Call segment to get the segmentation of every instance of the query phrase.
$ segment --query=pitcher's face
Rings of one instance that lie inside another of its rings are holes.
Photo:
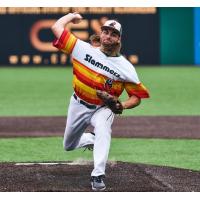
[[[118,44],[119,44],[121,39],[119,35],[114,29],[108,28],[104,28],[102,31],[100,36],[101,44],[106,46],[110,45],[112,46]]]

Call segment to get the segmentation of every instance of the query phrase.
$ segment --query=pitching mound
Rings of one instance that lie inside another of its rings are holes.
[[[80,164],[72,163],[53,163],[33,164],[25,165],[21,163],[0,163],[0,191],[72,191],[91,191],[91,188],[89,180],[91,171],[93,167],[91,163],[84,163]],[[200,172],[182,169],[167,167],[162,167],[138,164],[133,164],[122,162],[110,162],[107,166],[107,176],[105,182],[107,186],[106,191],[130,191],[134,192],[145,191],[184,191],[182,192],[191,191],[200,191],[200,186],[199,182],[200,178]]]

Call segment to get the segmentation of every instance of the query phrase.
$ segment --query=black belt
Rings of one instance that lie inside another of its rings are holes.
[[[90,109],[96,109],[97,107],[98,106],[92,105],[91,105],[82,100],[79,100],[80,103]],[[76,94],[74,93],[73,95],[76,100],[78,100],[78,98]]]

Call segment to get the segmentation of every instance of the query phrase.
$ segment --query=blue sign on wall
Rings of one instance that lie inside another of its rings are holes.
[[[194,53],[195,59],[194,57],[195,63],[196,65],[200,65],[200,8],[194,8],[194,35],[195,33],[194,37],[194,41],[195,55]]]

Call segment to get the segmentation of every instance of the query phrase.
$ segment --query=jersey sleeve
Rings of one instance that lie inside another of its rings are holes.
[[[57,48],[67,54],[71,54],[76,44],[78,39],[70,32],[66,30],[64,30],[59,39],[55,39],[53,42],[53,46]]]
[[[147,89],[142,83],[138,83],[126,82],[124,86],[129,96],[129,97],[133,95],[134,95],[140,98],[149,98],[149,93]]]

